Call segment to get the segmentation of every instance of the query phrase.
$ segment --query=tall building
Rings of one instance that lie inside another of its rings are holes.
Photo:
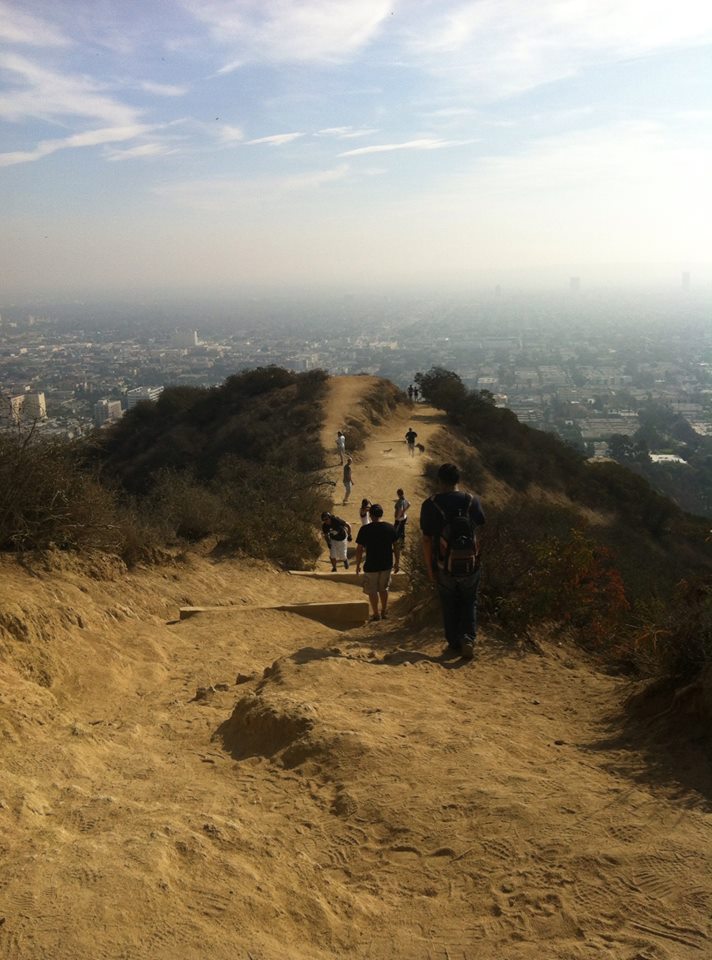
[[[163,387],[149,387],[143,386],[127,390],[127,409],[130,410],[140,402],[145,401],[155,402],[163,391]]]
[[[6,424],[9,422],[17,424],[21,421],[24,398],[24,394],[15,395],[5,394],[1,397],[2,401],[0,408],[0,419]]]
[[[120,419],[123,414],[122,402],[117,400],[113,401],[102,399],[95,404],[93,414],[94,423],[97,427],[101,427],[106,423]]]
[[[22,419],[31,420],[43,419],[47,417],[45,394],[42,392],[24,394],[22,406]]]

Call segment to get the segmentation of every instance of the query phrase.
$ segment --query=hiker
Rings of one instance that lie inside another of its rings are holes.
[[[359,511],[359,514],[361,526],[365,526],[371,522],[370,511],[372,504],[367,498],[363,498],[361,504]]]
[[[352,459],[349,455],[347,458],[343,468],[343,482],[345,493],[343,503],[344,505],[348,503],[353,485],[352,476]]]
[[[459,653],[466,659],[473,658],[476,635],[476,605],[480,574],[479,550],[474,529],[486,522],[479,498],[458,489],[460,474],[456,465],[447,462],[438,469],[438,492],[423,502],[420,515],[420,526],[423,536],[423,552],[428,578],[437,585],[448,652]]]
[[[418,403],[419,394],[419,390],[417,386],[414,386],[413,392],[413,396],[414,402]]]
[[[405,440],[407,444],[407,448],[410,455],[413,456],[415,455],[415,444],[417,437],[417,433],[416,433],[411,426],[405,435]]]
[[[339,430],[337,433],[337,439],[336,441],[337,449],[340,459],[340,464],[343,465],[344,463],[345,451],[345,447],[346,439],[344,434]]]
[[[399,572],[400,566],[400,557],[405,544],[405,531],[407,520],[407,512],[410,506],[410,502],[406,498],[403,489],[399,488],[397,491],[397,498],[395,502],[394,515],[394,528],[395,532],[394,551],[395,557],[394,572]]]
[[[326,511],[321,514],[322,524],[322,533],[329,549],[332,572],[337,572],[337,562],[343,562],[345,570],[350,568],[347,554],[348,544],[352,539],[352,533],[350,523]]]
[[[393,525],[383,521],[383,507],[376,503],[371,506],[371,523],[360,528],[356,540],[356,573],[360,573],[361,563],[364,551],[366,555],[364,566],[364,579],[363,590],[368,596],[372,611],[371,622],[387,618],[388,595],[394,558],[393,547],[395,533]]]
[[[410,384],[407,389],[408,398],[412,403],[413,397],[413,386],[414,385]]]

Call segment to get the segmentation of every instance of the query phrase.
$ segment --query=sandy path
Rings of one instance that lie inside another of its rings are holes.
[[[638,751],[623,746],[610,722],[624,689],[622,680],[595,672],[578,652],[544,642],[542,656],[485,643],[474,663],[441,661],[439,629],[414,631],[395,621],[340,633],[293,615],[269,610],[219,613],[175,623],[178,604],[354,597],[359,588],[340,583],[301,581],[259,565],[195,563],[183,568],[98,582],[68,574],[12,573],[16,616],[57,609],[67,627],[5,646],[0,668],[0,857],[0,957],[10,960],[308,960],[349,957],[361,960],[688,960],[712,956],[712,885],[709,798],[675,782],[672,767],[652,774]],[[400,484],[417,504],[421,464],[396,445],[411,422],[425,443],[436,422],[420,407],[377,429],[355,467],[356,491],[389,503]],[[25,662],[37,646],[54,676],[50,687],[32,681]],[[213,691],[196,699],[196,688],[213,685]]]
[[[427,448],[431,437],[445,422],[444,414],[424,404],[406,405],[397,409],[385,424],[372,429],[366,448],[353,454],[353,490],[349,504],[343,505],[342,467],[336,454],[334,438],[338,429],[343,427],[346,415],[354,412],[359,401],[368,391],[375,379],[370,377],[340,377],[331,379],[330,386],[331,393],[327,405],[329,416],[322,435],[330,465],[326,472],[335,482],[333,502],[334,512],[348,521],[354,529],[354,538],[360,524],[358,507],[364,497],[383,506],[385,520],[393,521],[397,488],[402,488],[412,505],[409,518],[410,534],[416,535],[420,503],[427,494],[422,478],[424,455],[418,452],[412,458],[408,453],[404,435],[411,425],[418,435],[418,442]],[[321,563],[327,570],[329,565],[327,552],[323,551]]]

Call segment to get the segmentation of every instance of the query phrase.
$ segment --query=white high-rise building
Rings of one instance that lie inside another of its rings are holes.
[[[127,390],[127,409],[130,410],[140,402],[145,401],[155,402],[163,391],[164,387],[149,387],[143,386]]]

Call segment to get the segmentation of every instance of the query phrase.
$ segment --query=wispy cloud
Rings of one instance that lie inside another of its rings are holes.
[[[139,86],[146,92],[160,96],[171,97],[177,97],[184,96],[188,91],[188,87],[183,85],[178,85],[157,83],[149,81],[143,81]]]
[[[232,48],[234,54],[221,72],[230,72],[249,62],[344,62],[374,38],[383,22],[393,12],[393,3],[386,0],[302,0],[297,3],[292,0],[243,0],[239,3],[229,0],[184,0],[184,5],[194,16],[208,25],[213,40],[224,48]]]
[[[474,140],[444,140],[432,138],[425,138],[399,143],[372,145],[340,153],[338,157],[349,157],[406,150],[422,151],[435,150],[464,145],[474,142]]]
[[[479,0],[477,4],[463,2],[428,4],[406,21],[400,34],[405,57],[410,64],[429,71],[478,98],[498,99],[553,81],[574,76],[596,63],[639,57],[670,48],[712,42],[712,6],[692,0],[681,0],[675,5],[666,0],[549,0],[533,5],[526,0]]]
[[[224,143],[234,143],[244,141],[244,132],[240,127],[224,124],[218,130],[218,138]]]
[[[17,7],[0,0],[0,37],[4,42],[42,47],[57,47],[69,44],[69,40],[56,28],[44,20],[23,11]]]
[[[0,96],[0,117],[10,120],[19,121],[29,117],[51,120],[77,117],[97,119],[108,125],[121,126],[133,124],[139,119],[140,111],[104,94],[99,86],[87,77],[62,73],[41,65],[21,55],[9,53],[0,56],[0,69],[9,73],[15,78],[17,86]]]
[[[268,144],[274,146],[280,146],[291,142],[304,136],[304,133],[300,132],[291,132],[293,133],[278,134],[259,138],[246,141],[248,145]]]
[[[14,151],[0,154],[0,167],[5,167],[23,163],[34,162],[59,151],[72,148],[82,148],[98,146],[105,144],[130,140],[147,132],[152,128],[142,125],[132,125],[132,126],[92,130],[62,138],[41,141],[34,149],[27,151]]]
[[[321,129],[314,135],[320,137],[330,137],[338,139],[355,139],[374,134],[378,132],[377,128],[355,128],[351,126],[340,126]]]
[[[110,149],[106,151],[106,159],[112,162],[135,159],[152,158],[178,153],[178,150],[166,143],[156,142],[151,142],[126,149]]]

